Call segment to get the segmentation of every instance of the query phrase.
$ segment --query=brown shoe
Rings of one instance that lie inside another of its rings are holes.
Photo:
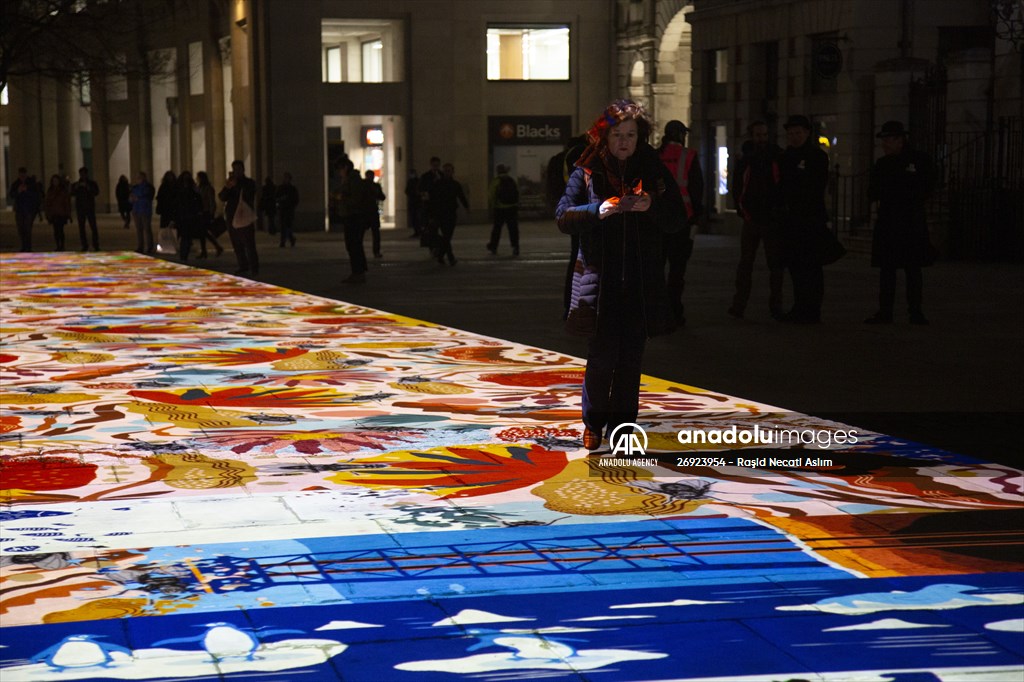
[[[585,426],[583,437],[583,446],[589,451],[594,451],[600,448],[602,440],[600,432],[596,432]]]

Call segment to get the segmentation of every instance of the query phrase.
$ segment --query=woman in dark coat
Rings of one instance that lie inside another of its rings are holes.
[[[884,124],[876,137],[881,138],[884,155],[875,162],[870,175],[869,199],[879,203],[872,247],[872,266],[880,268],[879,310],[865,321],[870,324],[892,323],[897,269],[905,269],[909,321],[913,324],[928,324],[922,312],[923,284],[922,267],[933,264],[935,252],[929,240],[926,210],[926,202],[932,191],[935,180],[934,166],[928,156],[909,148],[906,143],[906,133],[901,122],[891,121]]]
[[[179,251],[181,262],[187,262],[191,248],[193,240],[197,238],[201,240],[203,255],[206,251],[205,238],[205,230],[202,221],[203,206],[201,197],[194,179],[189,171],[183,171],[179,176],[175,195],[174,211],[179,241]]]
[[[582,397],[585,448],[594,450],[621,425],[634,424],[638,413],[642,356],[647,338],[671,330],[671,319],[662,266],[664,234],[684,229],[686,213],[677,184],[648,142],[652,124],[643,108],[629,100],[617,100],[607,108],[588,133],[589,145],[580,157],[555,212],[560,231],[579,237],[579,249],[573,279],[567,330],[590,337]]]
[[[160,228],[165,228],[176,222],[176,217],[174,213],[177,201],[176,197],[177,193],[178,181],[172,170],[168,170],[164,174],[159,187],[156,193],[156,202],[155,211],[160,217]]]
[[[117,201],[119,213],[124,222],[124,229],[129,229],[131,219],[130,184],[128,179],[125,175],[121,175],[115,188],[115,196]]]

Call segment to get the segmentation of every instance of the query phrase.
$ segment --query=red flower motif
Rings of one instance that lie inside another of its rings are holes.
[[[76,459],[61,457],[39,457],[23,458],[5,457],[0,459],[0,489],[7,490],[17,489],[35,491],[44,491],[77,488],[89,484],[95,477],[97,466]]]
[[[491,374],[480,375],[480,380],[506,386],[529,387],[538,387],[558,385],[567,385],[578,386],[583,382],[584,368],[577,369],[555,369],[526,372]]]
[[[353,394],[342,394],[322,389],[299,389],[233,387],[209,390],[200,388],[183,389],[179,391],[139,390],[128,391],[129,395],[140,399],[175,405],[192,405],[217,406],[237,408],[299,408],[326,407],[347,404],[347,399]]]

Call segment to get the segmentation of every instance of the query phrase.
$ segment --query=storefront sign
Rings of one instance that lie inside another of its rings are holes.
[[[490,116],[489,121],[489,139],[492,146],[503,145],[553,145],[564,146],[570,137],[571,116]]]

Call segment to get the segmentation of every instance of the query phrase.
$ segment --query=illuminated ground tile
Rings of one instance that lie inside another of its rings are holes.
[[[317,679],[555,678],[570,679],[773,679],[1018,679],[1022,671],[1021,472],[720,393],[644,377],[640,423],[648,440],[645,458],[593,457],[580,448],[579,394],[584,365],[578,358],[132,254],[21,254],[3,256],[0,286],[0,624],[0,678],[19,679],[140,679],[311,674]],[[680,443],[680,430],[753,432],[813,433],[832,442],[824,451],[806,443]],[[857,442],[834,442],[853,430]]]

